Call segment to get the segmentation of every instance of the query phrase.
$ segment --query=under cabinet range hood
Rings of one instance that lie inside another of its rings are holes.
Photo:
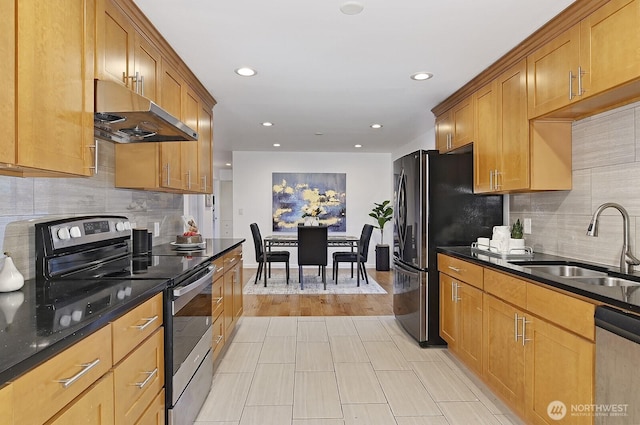
[[[198,133],[150,100],[122,85],[112,81],[95,80],[95,99],[94,136],[99,139],[120,143],[168,142],[175,141],[198,141]]]

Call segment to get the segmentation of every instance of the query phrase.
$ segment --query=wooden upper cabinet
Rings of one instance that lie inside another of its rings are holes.
[[[567,31],[555,38],[527,57],[528,95],[528,117],[533,118],[541,116],[547,113],[561,108],[581,98],[578,94],[578,70],[580,66],[579,54],[580,50],[580,25],[577,24]],[[579,76],[584,81],[584,74]]]
[[[500,149],[501,145],[498,133],[497,94],[497,79],[490,83],[476,92],[476,116],[475,120],[476,130],[476,139],[474,143],[473,153],[474,163],[474,193],[481,193],[493,191],[495,183],[494,177],[498,168],[498,163],[500,156]]]
[[[12,164],[15,160],[15,143],[16,139],[15,118],[15,8],[15,2],[11,1],[2,1],[0,4],[0,15],[3,17],[0,20],[0,31],[2,35],[0,39],[0,77],[0,125],[3,129],[3,135],[0,139],[0,162]]]
[[[184,102],[186,90],[186,83],[173,65],[163,58],[161,65],[161,87],[159,104],[168,112],[179,119],[183,119]],[[162,173],[161,186],[170,189],[175,189],[179,190],[183,189],[182,161],[181,142],[165,142],[161,144],[161,155]]]
[[[197,142],[181,142],[181,151],[182,161],[181,168],[183,176],[183,190],[196,192],[200,191],[200,176],[198,159],[200,139]],[[199,130],[199,124],[200,104],[198,96],[187,86],[185,94],[184,109],[184,121],[187,126],[197,131]]]
[[[591,114],[640,95],[640,84],[636,84],[631,87],[624,86],[640,78],[640,0],[611,0],[565,32],[561,34],[532,53],[527,57],[528,71],[529,118],[535,118],[544,116],[574,118]],[[588,98],[588,102],[578,102]]]
[[[580,51],[580,62],[584,69],[583,87],[585,91],[585,96],[591,96],[640,77],[640,0],[611,0],[580,23],[581,40]]]
[[[496,179],[497,183],[497,189],[501,191],[509,191],[529,188],[529,124],[527,113],[526,61],[522,60],[521,62],[505,72],[497,79],[497,102],[499,126],[499,140],[501,140],[500,161]]]
[[[94,148],[93,129],[95,25],[95,2],[90,0],[67,0],[62,2],[16,2],[17,63],[16,84],[18,96],[16,108],[17,128],[16,149],[13,163],[21,167],[82,176],[93,175]]]
[[[475,106],[474,97],[470,96],[457,104],[451,109],[436,120],[436,146],[440,152],[447,152],[461,147],[474,142],[475,130],[474,124],[475,114]]]
[[[125,77],[132,75],[134,62],[135,30],[132,23],[119,7],[110,0],[97,0],[97,17],[96,21],[97,31],[96,44],[97,48],[95,73],[98,79],[110,80],[131,87],[132,80]]]
[[[135,38],[134,75],[139,75],[139,88],[138,93],[151,100],[157,103],[159,98],[160,80],[160,69],[161,57],[160,53],[145,37],[136,32]]]
[[[212,107],[201,102],[198,128],[199,138],[199,145],[198,166],[201,192],[207,194],[213,193],[213,122]]]

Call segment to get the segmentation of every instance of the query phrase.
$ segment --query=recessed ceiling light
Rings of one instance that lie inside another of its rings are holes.
[[[227,166],[231,166],[233,164],[229,163],[224,164]]]
[[[355,15],[361,13],[365,6],[361,3],[356,1],[347,1],[340,6],[340,9],[343,14],[350,15]]]
[[[424,72],[418,72],[411,75],[410,78],[417,81],[422,81],[427,80],[433,77],[433,75],[432,73]]]
[[[379,129],[383,127],[383,125],[378,123],[375,123],[370,125],[370,127],[373,129]]]
[[[270,122],[266,121],[268,122],[262,122],[261,125],[266,127],[270,127],[274,125],[274,123]]]
[[[315,135],[317,136],[321,136],[325,134],[321,132],[320,132],[316,132]]]
[[[279,147],[282,146],[278,143],[274,143],[273,146],[275,147]]]
[[[242,67],[235,70],[235,73],[241,76],[248,77],[253,76],[257,74],[257,71],[251,68],[247,67]]]
[[[360,148],[363,146],[361,144],[357,144],[353,146],[356,148]]]

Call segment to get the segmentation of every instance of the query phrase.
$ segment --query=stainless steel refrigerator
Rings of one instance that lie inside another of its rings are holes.
[[[491,237],[492,227],[503,223],[503,197],[499,195],[473,195],[473,162],[472,153],[440,154],[436,151],[426,151],[420,150],[394,161],[394,215],[395,219],[393,257],[394,268],[393,305],[395,316],[401,325],[423,346],[436,346],[446,344],[439,334],[439,285],[436,246],[468,246],[480,236]]]

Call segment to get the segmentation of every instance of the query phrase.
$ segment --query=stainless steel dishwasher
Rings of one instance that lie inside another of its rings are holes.
[[[640,316],[633,315],[610,307],[602,306],[596,309],[595,317],[596,327],[596,377],[595,405],[592,410],[596,425],[621,425],[640,424],[640,393],[638,389],[640,381]]]

